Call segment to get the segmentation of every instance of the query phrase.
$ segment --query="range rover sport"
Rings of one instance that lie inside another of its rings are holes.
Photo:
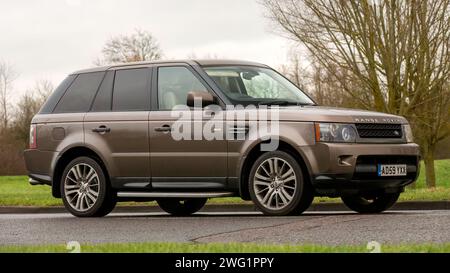
[[[31,185],[46,184],[51,186],[53,196],[61,199],[69,212],[78,217],[97,217],[107,215],[119,201],[156,201],[163,210],[174,215],[188,215],[198,211],[206,204],[207,198],[233,196],[252,201],[265,215],[295,215],[307,210],[315,196],[340,197],[349,208],[359,213],[379,213],[391,207],[407,185],[416,180],[418,174],[419,148],[413,141],[410,126],[405,118],[377,112],[323,107],[316,105],[312,99],[284,77],[266,65],[242,61],[220,60],[184,60],[132,63],[82,70],[69,75],[56,89],[33,119],[30,130],[30,147],[24,152]],[[180,137],[175,135],[181,119],[183,124],[205,129],[210,120],[221,121],[223,127],[209,127],[216,136],[229,136],[211,138],[199,137]],[[264,115],[252,120],[248,115],[239,115],[242,111],[257,112],[264,108],[266,115],[275,116],[275,130],[265,130],[262,134],[252,137],[252,127],[262,122]],[[194,119],[182,118],[176,113],[187,113]],[[276,139],[276,145],[269,149],[263,147]]]

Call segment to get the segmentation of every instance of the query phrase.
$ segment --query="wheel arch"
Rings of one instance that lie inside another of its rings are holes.
[[[52,193],[53,197],[57,198],[61,198],[60,186],[61,180],[62,175],[66,166],[74,159],[79,157],[86,156],[91,158],[95,160],[101,167],[103,171],[108,182],[110,182],[109,172],[104,160],[99,153],[88,147],[84,146],[74,146],[67,149],[60,153],[56,161],[55,165],[53,169],[52,182]]]
[[[249,174],[252,167],[257,158],[267,152],[261,151],[261,145],[267,142],[265,141],[261,141],[251,146],[246,154],[245,158],[242,162],[239,169],[239,193],[242,199],[247,200],[251,200],[249,190],[248,191]],[[310,167],[308,166],[308,162],[305,157],[302,153],[300,149],[296,149],[294,144],[290,143],[290,141],[285,139],[279,139],[279,143],[277,151],[282,151],[286,152],[295,158],[299,164],[305,177],[305,181],[312,186]]]

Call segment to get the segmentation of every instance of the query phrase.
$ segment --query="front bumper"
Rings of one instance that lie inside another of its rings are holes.
[[[339,196],[357,194],[368,192],[380,191],[385,192],[395,192],[402,191],[405,186],[415,181],[419,173],[419,163],[420,157],[419,146],[413,143],[403,144],[354,144],[332,143],[318,143],[303,150],[308,161],[313,185],[318,196]],[[407,164],[407,176],[391,177],[378,177],[377,172],[377,164]]]
[[[376,179],[366,180],[349,179],[331,175],[321,175],[313,178],[313,184],[315,188],[315,192],[317,196],[322,196],[335,197],[355,195],[362,195],[366,193],[389,193],[402,192],[406,186],[415,181],[415,179],[409,179],[394,178],[379,180]]]

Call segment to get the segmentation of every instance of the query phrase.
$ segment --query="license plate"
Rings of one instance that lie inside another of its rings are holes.
[[[378,164],[378,176],[406,176],[407,174],[407,166],[403,164],[404,165],[390,165]]]

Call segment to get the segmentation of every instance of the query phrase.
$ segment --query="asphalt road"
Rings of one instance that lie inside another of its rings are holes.
[[[450,242],[450,210],[434,210],[429,211],[390,211],[377,215],[363,215],[350,212],[307,212],[301,216],[291,217],[267,217],[257,212],[221,213],[217,212],[199,213],[191,217],[173,217],[163,213],[140,213],[130,214],[114,213],[104,218],[96,219],[80,219],[67,214],[0,214],[0,244],[63,244],[70,241],[78,241],[83,243],[130,242],[243,242],[268,243],[286,243],[290,244],[309,243],[326,245],[353,244],[366,244],[370,241],[393,244],[406,243],[435,243]]]

